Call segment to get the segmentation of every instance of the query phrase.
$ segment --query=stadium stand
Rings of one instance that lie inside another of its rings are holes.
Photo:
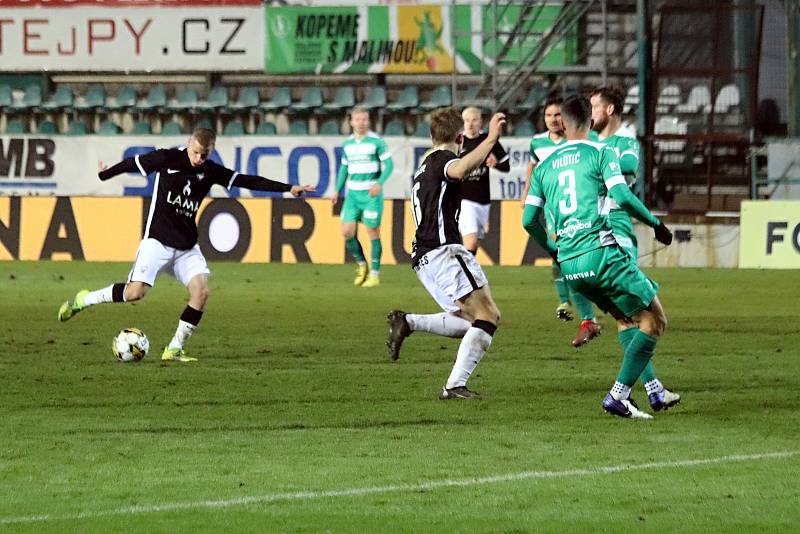
[[[287,87],[280,87],[275,90],[270,99],[261,103],[259,107],[262,111],[271,112],[281,111],[287,109],[291,104],[291,90]]]
[[[338,121],[332,119],[324,122],[320,125],[319,130],[319,135],[341,135],[340,128]]]
[[[246,134],[244,124],[238,120],[234,120],[225,125],[222,135],[237,136]]]
[[[69,122],[66,132],[67,135],[71,135],[75,136],[80,135],[85,135],[89,133],[85,123],[81,120],[73,120]]]
[[[288,108],[290,112],[296,113],[297,112],[307,112],[312,111],[322,106],[322,91],[320,87],[307,87],[301,97],[300,101],[291,103]]]
[[[371,89],[363,101],[359,102],[359,106],[360,106],[368,110],[381,109],[385,108],[387,104],[386,93],[385,87],[378,86]]]
[[[418,123],[416,128],[413,134],[414,137],[424,137],[422,138],[430,137],[431,132],[429,123],[421,119]]]
[[[708,113],[711,109],[711,94],[709,88],[705,85],[696,85],[691,88],[685,102],[676,106],[675,111],[678,113],[692,114],[700,112],[701,113]]]
[[[21,134],[29,132],[27,121],[23,121],[22,119],[11,119],[7,121],[5,132],[7,134]]]
[[[59,133],[57,125],[53,121],[46,120],[39,123],[37,129],[37,133],[42,134],[57,134]]]
[[[182,126],[178,123],[174,121],[171,121],[164,124],[161,131],[161,135],[182,135],[185,133]]]
[[[97,127],[96,133],[100,135],[117,135],[121,133],[122,129],[116,124],[110,121],[104,121]]]
[[[308,124],[305,120],[301,119],[294,119],[290,122],[289,133],[291,135],[306,135],[309,133]]]
[[[277,135],[277,129],[275,124],[270,122],[264,121],[259,124],[255,132],[256,135]]]
[[[41,104],[41,111],[64,111],[72,108],[74,101],[74,95],[71,87],[67,86],[59,86],[53,94]]]
[[[451,88],[448,86],[439,86],[432,91],[428,100],[420,102],[418,106],[421,111],[428,112],[440,107],[451,106],[452,104],[452,97]]]
[[[407,86],[400,94],[396,100],[387,104],[386,109],[392,112],[402,112],[416,109],[419,105],[418,86]]]
[[[325,103],[321,106],[321,110],[328,112],[340,112],[343,110],[351,108],[355,105],[355,97],[353,88],[349,86],[337,88],[333,100]]]
[[[406,135],[405,128],[403,122],[397,119],[395,119],[388,122],[384,127],[383,134],[387,136],[402,136]]]

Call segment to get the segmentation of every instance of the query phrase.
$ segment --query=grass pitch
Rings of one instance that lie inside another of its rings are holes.
[[[185,304],[185,289],[165,276],[142,303],[93,307],[62,325],[55,320],[59,304],[82,288],[97,288],[125,278],[129,264],[0,262],[0,532],[420,532],[462,530],[477,532],[718,531],[793,531],[800,522],[800,358],[797,310],[800,294],[796,272],[730,270],[652,269],[647,272],[662,284],[661,298],[671,322],[654,359],[660,379],[685,397],[682,404],[648,422],[616,419],[602,413],[600,403],[617,372],[621,354],[610,318],[601,318],[607,333],[577,352],[568,345],[578,325],[554,320],[556,300],[548,269],[488,267],[486,271],[503,319],[491,349],[469,384],[485,396],[481,402],[441,402],[435,398],[450,370],[459,341],[415,333],[406,342],[399,362],[388,362],[384,351],[385,313],[394,308],[422,312],[439,311],[408,267],[385,267],[380,289],[352,288],[350,266],[213,264],[212,293],[202,324],[187,347],[198,363],[164,365],[158,360]],[[118,364],[111,355],[111,336],[127,325],[142,328],[151,339],[151,352],[141,364]],[[646,406],[646,395],[638,385],[633,396]]]

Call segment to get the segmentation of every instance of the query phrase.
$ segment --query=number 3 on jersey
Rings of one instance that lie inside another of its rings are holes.
[[[575,175],[575,171],[571,169],[560,172],[558,176],[559,186],[563,188],[562,193],[564,198],[559,201],[559,210],[564,215],[568,215],[574,213],[577,209],[577,200]]]

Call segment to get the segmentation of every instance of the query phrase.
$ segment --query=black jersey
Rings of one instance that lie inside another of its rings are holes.
[[[489,204],[491,200],[490,193],[489,168],[483,163],[462,180],[461,189],[462,198],[468,200],[482,204]],[[491,152],[497,160],[497,164],[496,169],[502,172],[508,172],[510,168],[509,156],[499,142],[496,142],[492,148]],[[463,142],[459,156],[462,157],[473,150],[489,136],[486,132],[480,132],[478,136],[474,138],[463,137]]]
[[[192,167],[186,149],[160,149],[134,158],[139,171],[145,176],[156,171],[153,195],[143,238],[153,238],[167,246],[183,250],[192,248],[197,243],[198,233],[195,218],[201,202],[208,193],[212,185],[217,184],[229,189],[238,173],[209,160],[197,167]]]
[[[458,226],[458,219],[460,208],[460,181],[447,178],[446,171],[448,166],[459,159],[454,153],[448,150],[435,150],[425,158],[414,176],[412,188],[412,208],[416,229],[411,258],[412,264],[416,266],[420,258],[428,252],[442,245],[462,243]]]

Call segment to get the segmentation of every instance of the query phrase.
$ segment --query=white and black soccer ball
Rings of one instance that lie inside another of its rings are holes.
[[[113,339],[112,342],[112,352],[119,361],[124,362],[133,362],[142,360],[146,355],[149,349],[149,341],[146,335],[140,329],[133,327],[122,329]]]

